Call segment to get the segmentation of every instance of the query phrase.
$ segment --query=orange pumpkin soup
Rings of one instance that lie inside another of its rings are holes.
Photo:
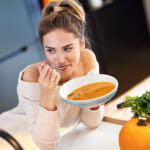
[[[84,100],[96,98],[104,95],[107,94],[112,91],[115,87],[116,86],[112,83],[108,82],[97,82],[89,84],[88,84],[76,89],[69,94],[68,93],[67,99],[76,100]]]

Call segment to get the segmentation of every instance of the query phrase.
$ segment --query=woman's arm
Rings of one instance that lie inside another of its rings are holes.
[[[32,129],[30,131],[33,138],[38,147],[42,150],[55,150],[56,147],[60,137],[59,125],[58,114],[57,110],[55,111],[50,111],[46,110],[42,107],[38,106],[38,114],[36,119],[35,124],[32,124]]]
[[[41,90],[40,103],[41,107],[42,107],[50,111],[52,111],[56,110],[55,101],[55,94],[56,88],[59,83],[60,79],[60,77],[59,73],[57,73],[55,69],[51,69],[47,64],[43,63],[42,63],[39,68],[40,75],[39,76],[38,82],[40,86]]]
[[[39,93],[33,93],[33,95],[27,95],[29,94],[25,92],[27,91],[22,91],[22,89],[29,91],[29,90],[33,91],[35,90],[31,89],[36,87],[34,86],[28,82],[32,82],[32,78],[33,78],[35,82],[34,73],[36,72],[32,71],[36,68],[30,68],[29,70],[24,72],[22,79],[26,81],[25,86],[27,86],[26,88],[22,88],[23,84],[22,83],[18,83],[18,93],[19,97],[22,101],[26,101],[27,105],[28,105],[26,110],[28,118],[28,122],[29,130],[35,142],[39,147],[42,150],[54,150],[56,146],[59,139],[60,134],[59,129],[59,124],[57,108],[55,106],[55,100],[54,93],[48,94],[49,93],[48,91],[50,90],[55,92],[55,86],[50,86],[45,83],[50,83],[46,77],[45,74],[40,71],[40,75],[44,75],[39,77],[40,83],[41,94],[38,100],[34,100],[38,97],[34,96],[35,95]],[[46,74],[46,75],[51,74],[49,73],[44,71],[47,69],[43,70]],[[49,89],[47,87],[45,86],[49,86]]]
[[[26,101],[26,112],[28,119],[28,127],[30,134],[31,134],[34,141],[38,147],[42,150],[55,150],[56,147],[59,140],[60,134],[59,128],[60,130],[59,123],[58,114],[57,110],[55,111],[48,111],[39,105],[39,101],[41,100],[36,100],[35,102],[34,96],[24,98],[24,95],[20,95],[21,101],[22,99],[25,103]]]
[[[81,120],[86,126],[90,128],[94,128],[98,127],[103,119],[104,115],[104,106],[102,103],[97,109],[93,110],[90,108],[83,108],[81,112]]]

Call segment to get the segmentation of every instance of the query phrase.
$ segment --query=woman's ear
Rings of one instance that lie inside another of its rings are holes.
[[[81,45],[80,43],[81,51],[84,50],[85,46],[85,38],[84,36],[81,40]]]

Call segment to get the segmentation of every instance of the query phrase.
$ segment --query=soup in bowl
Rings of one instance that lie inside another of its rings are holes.
[[[73,106],[78,107],[88,107],[96,105],[103,103],[105,103],[113,97],[117,91],[118,87],[118,82],[116,78],[112,76],[104,74],[94,74],[92,75],[88,75],[75,78],[67,82],[61,87],[59,92],[60,96],[64,102]]]

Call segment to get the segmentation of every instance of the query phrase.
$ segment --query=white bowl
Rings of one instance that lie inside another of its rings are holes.
[[[114,96],[117,91],[118,87],[118,82],[116,78],[112,76],[104,74],[95,74],[91,75],[87,75],[75,78],[63,84],[63,86],[61,87],[59,92],[60,96],[64,102],[73,106],[78,107],[88,107],[103,103],[107,102],[109,100]],[[107,94],[103,96],[92,99],[84,100],[73,100],[67,99],[67,95],[73,91],[74,90],[78,88],[87,84],[93,83],[96,82],[106,82],[104,81],[113,83],[115,86],[114,90]]]

